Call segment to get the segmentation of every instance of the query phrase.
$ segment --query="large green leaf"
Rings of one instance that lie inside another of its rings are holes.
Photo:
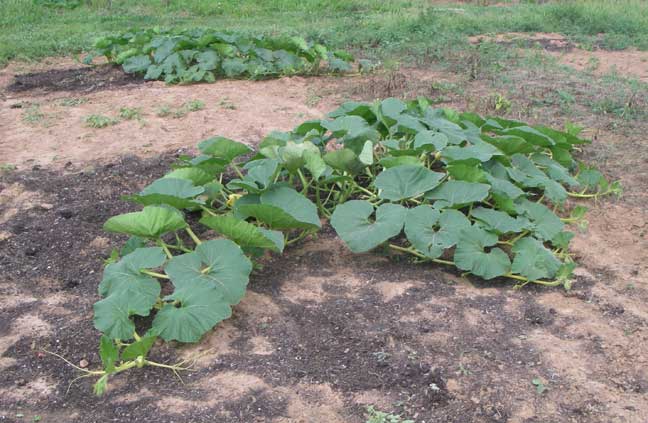
[[[160,283],[155,279],[142,273],[141,269],[150,269],[159,267],[165,262],[166,257],[162,249],[157,247],[150,248],[139,248],[124,257],[118,262],[107,266],[104,272],[104,276],[99,286],[99,294],[108,298],[95,303],[95,327],[112,338],[131,339],[134,330],[134,326],[130,318],[131,315],[147,316],[160,295]]]
[[[146,357],[150,349],[153,345],[156,340],[157,340],[157,336],[153,335],[147,335],[142,337],[137,341],[132,343],[125,348],[122,352],[121,357],[122,360],[131,360],[136,359],[140,356]]]
[[[511,156],[512,167],[507,169],[509,175],[512,179],[526,187],[542,187],[546,196],[551,200],[557,202],[561,202],[565,200],[567,196],[566,191],[562,185],[550,178],[543,172],[529,159],[525,156],[518,154]]]
[[[544,247],[541,242],[534,238],[530,237],[524,237],[516,242],[511,250],[515,254],[512,266],[512,272],[522,275],[532,281],[542,279],[553,278],[562,264],[553,254],[553,253]]]
[[[319,154],[319,149],[311,142],[296,143],[292,141],[288,141],[284,147],[278,147],[278,157],[286,168],[291,172],[294,172],[306,164],[306,153],[312,153]]]
[[[435,150],[440,151],[444,149],[448,144],[448,137],[442,133],[434,131],[426,130],[420,132],[415,136],[413,146],[416,149],[423,149],[431,151]]]
[[[163,234],[185,228],[187,225],[182,215],[179,211],[168,207],[156,206],[146,206],[142,211],[124,214],[115,216],[106,221],[103,227],[105,231],[123,233],[153,239],[158,238]]]
[[[326,172],[327,166],[319,151],[315,152],[307,151],[303,153],[304,155],[305,166],[312,175],[313,179],[317,180]]]
[[[276,159],[267,158],[250,161],[244,165],[244,169],[247,170],[247,174],[241,179],[233,179],[226,185],[230,189],[243,189],[251,193],[260,193],[267,189],[272,185],[275,174],[279,165],[279,161]]]
[[[352,251],[358,253],[368,251],[400,233],[403,227],[407,210],[403,206],[392,204],[382,204],[375,212],[376,216],[375,221],[371,221],[370,217],[374,212],[374,208],[369,202],[358,200],[352,200],[342,204],[338,205],[331,217],[331,224],[342,239]]]
[[[486,176],[488,182],[491,186],[491,191],[495,194],[499,194],[509,198],[509,199],[513,200],[523,195],[524,195],[524,191],[509,181],[505,179],[499,178],[487,173]]]
[[[204,170],[198,167],[183,167],[174,170],[163,176],[163,178],[185,179],[192,182],[195,186],[200,186],[210,182],[214,180],[214,177]]]
[[[579,186],[579,182],[570,174],[569,170],[554,160],[553,160],[544,154],[535,154],[530,157],[536,164],[545,168],[544,171],[549,177],[558,182],[574,187]]]
[[[528,126],[516,126],[516,127],[505,129],[498,133],[502,135],[507,135],[516,136],[522,138],[528,142],[535,145],[543,147],[549,147],[554,145],[555,143],[550,137],[535,129]]]
[[[231,313],[230,303],[219,289],[203,281],[192,279],[179,288],[165,299],[174,302],[165,304],[157,314],[153,322],[152,331],[157,334],[166,341],[175,340],[186,343],[199,341],[203,334],[212,329],[217,323],[230,317]]]
[[[129,316],[135,315],[146,316],[149,314],[151,307],[148,301],[141,296],[130,296],[128,291],[127,292],[116,293],[94,304],[94,326],[103,333],[111,338],[116,339],[128,340],[132,338],[135,330],[134,323]]]
[[[485,224],[486,228],[499,234],[512,233],[517,233],[521,232],[529,227],[530,223],[527,219],[519,217],[514,218],[504,212],[486,208],[480,207],[472,210],[471,216]]]
[[[204,192],[204,188],[195,186],[190,180],[176,178],[166,177],[157,180],[148,186],[138,195],[124,197],[127,199],[146,205],[166,204],[179,209],[197,207],[201,206],[202,202],[193,198]]]
[[[403,156],[386,156],[379,160],[379,164],[387,169],[394,167],[405,165],[416,166],[423,166],[423,163],[418,159],[420,158],[413,156],[405,155]]]
[[[437,188],[427,193],[424,198],[444,201],[447,206],[458,206],[481,201],[487,197],[489,192],[490,186],[486,184],[451,180],[443,183]]]
[[[199,143],[198,147],[202,153],[231,162],[235,158],[249,153],[253,150],[248,146],[242,143],[238,142],[222,137],[213,137]]]
[[[281,244],[277,245],[275,242],[276,237],[272,238],[268,238],[261,228],[230,215],[220,215],[216,216],[205,214],[199,222],[214,230],[233,241],[242,247],[254,247],[273,250],[280,252],[283,250],[283,235],[280,233]]]
[[[407,165],[402,165],[387,169],[379,174],[375,180],[375,185],[379,190],[379,196],[384,199],[395,201],[416,197],[436,187],[446,174],[431,171],[423,166]]]
[[[545,241],[549,241],[562,231],[564,225],[560,218],[544,205],[539,203],[532,202],[527,200],[522,200],[518,206],[519,211],[531,220],[532,224],[532,230],[536,237]]]
[[[129,254],[125,256],[117,263],[110,264],[105,268],[102,281],[99,285],[99,294],[104,297],[108,296],[115,293],[121,293],[126,292],[129,296],[136,297],[141,297],[142,302],[149,304],[149,308],[153,306],[159,296],[160,290],[160,286],[157,280],[141,272],[142,269],[152,269],[162,266],[166,260],[166,257],[163,250],[158,247],[151,247],[147,248],[138,248]]]
[[[503,154],[498,149],[487,143],[483,142],[476,145],[468,145],[463,147],[455,146],[448,146],[441,151],[442,157],[449,163],[460,161],[465,161],[477,163],[481,162],[485,162],[489,160],[494,156]]]
[[[310,224],[301,222],[280,208],[269,204],[245,204],[237,205],[236,210],[236,215],[240,218],[252,217],[268,226],[269,228],[282,230],[293,229],[309,229],[314,227]]]
[[[337,139],[347,148],[348,148],[358,155],[360,154],[367,140],[376,141],[380,135],[376,129],[367,123],[364,119],[359,116],[343,116],[332,121],[322,121],[322,125],[332,132],[333,137]]]
[[[111,373],[115,371],[115,364],[119,358],[119,350],[111,338],[103,334],[100,340],[100,346],[99,350],[100,356],[102,362],[103,368],[107,373]]]
[[[426,205],[422,205],[408,210],[405,222],[405,233],[409,242],[420,252],[430,258],[436,258],[442,255],[445,250],[455,245],[458,241],[462,230],[471,227],[470,222],[463,213],[451,209],[441,212]]]
[[[165,267],[165,272],[170,278],[177,290],[189,289],[201,284],[210,287],[214,287],[228,304],[236,304],[243,298],[252,268],[251,263],[237,244],[229,240],[219,239],[204,242],[196,247],[194,252],[173,257]]]
[[[353,174],[358,174],[361,170],[368,166],[360,161],[357,154],[348,148],[344,148],[338,150],[327,152],[322,159],[330,166],[335,169]]]
[[[131,57],[125,60],[123,64],[123,68],[124,72],[129,73],[133,73],[146,72],[149,67],[152,63],[148,55],[140,55]]]
[[[260,198],[261,204],[269,205],[277,207],[281,209],[302,224],[318,228],[322,226],[317,212],[317,207],[307,198],[293,189],[285,186],[276,186],[262,194]]]
[[[478,227],[474,226],[463,230],[455,251],[454,258],[455,265],[460,269],[470,272],[487,280],[510,273],[511,267],[511,263],[507,254],[499,248],[492,248],[489,252],[485,252],[485,248],[496,245],[498,238],[496,235],[489,233]]]

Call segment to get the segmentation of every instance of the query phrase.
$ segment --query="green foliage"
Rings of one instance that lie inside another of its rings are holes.
[[[160,365],[145,359],[155,336],[167,341],[194,342],[231,314],[231,307],[243,299],[252,269],[251,259],[267,251],[278,252],[321,228],[320,216],[329,218],[332,227],[351,250],[360,253],[383,246],[415,256],[420,261],[450,265],[483,279],[515,280],[519,287],[529,283],[569,288],[573,264],[568,248],[573,234],[563,231],[565,222],[581,224],[585,213],[584,207],[574,207],[568,217],[562,218],[554,211],[567,207],[566,197],[595,197],[620,191],[618,185],[609,183],[599,171],[576,161],[571,155],[574,146],[587,142],[570,133],[499,118],[483,118],[474,114],[431,108],[427,99],[405,102],[391,98],[371,104],[346,103],[322,120],[307,121],[288,133],[272,133],[262,141],[256,154],[247,145],[219,136],[200,141],[198,157],[181,156],[171,171],[136,194],[124,198],[145,206],[143,210],[111,217],[104,226],[107,231],[131,235],[123,249],[112,252],[98,290],[103,299],[95,304],[95,327],[104,333],[101,346],[104,370],[92,373],[100,377],[95,389],[99,394],[107,388],[108,376],[135,366]],[[136,321],[148,315],[149,328],[144,337],[135,332]],[[202,241],[192,228],[203,236],[219,238]]]
[[[93,114],[84,118],[85,125],[91,128],[103,128],[117,124],[119,122],[118,120],[104,115]]]
[[[292,35],[299,34],[330,46],[366,51],[371,58],[406,60],[438,58],[470,47],[465,37],[480,34],[515,32],[557,32],[578,38],[580,42],[594,44],[601,42],[597,34],[604,34],[603,46],[618,48],[630,45],[644,50],[648,49],[648,8],[645,0],[602,0],[543,2],[510,2],[505,9],[485,5],[492,2],[461,2],[462,13],[448,12],[447,6],[424,0],[393,0],[385,3],[372,0],[333,0],[324,2],[320,0],[269,0],[261,2],[254,0],[222,1],[206,0],[176,1],[147,0],[85,1],[73,9],[45,7],[34,4],[34,0],[3,0],[0,22],[0,66],[13,58],[32,60],[50,56],[77,54],[88,48],[96,37],[131,28],[174,27],[186,29],[196,27],[235,29],[244,33]],[[482,51],[478,60],[482,66],[499,59],[488,59],[489,51]],[[372,68],[372,63],[359,62],[362,70]],[[39,0],[72,3],[77,0]],[[464,72],[472,67],[461,61]]]
[[[179,106],[163,105],[157,108],[156,115],[159,117],[170,117],[178,119],[185,117],[188,113],[195,112],[205,109],[205,103],[201,100],[195,99],[184,103]]]
[[[140,120],[142,116],[141,108],[136,108],[124,107],[122,108],[121,108],[119,113],[119,117],[126,120],[134,120],[132,119]]]
[[[68,9],[75,9],[81,5],[81,0],[33,0],[34,5],[53,8]]]
[[[377,410],[372,406],[367,406],[367,418],[366,423],[414,423],[414,420],[404,419],[399,415],[395,415]]]
[[[154,80],[163,80],[169,83],[213,82],[218,78],[241,78],[260,79],[288,75],[317,73],[324,69],[331,72],[344,72],[352,69],[351,63],[354,59],[350,54],[339,51],[330,51],[323,44],[311,43],[300,37],[266,37],[262,36],[250,37],[230,32],[202,29],[197,29],[177,31],[153,29],[153,30],[128,31],[115,35],[98,38],[94,43],[95,55],[105,56],[110,62],[120,65],[126,73],[136,73],[143,74],[145,79]],[[193,104],[190,111],[201,110],[205,105]],[[93,54],[86,58],[87,64],[93,60]]]

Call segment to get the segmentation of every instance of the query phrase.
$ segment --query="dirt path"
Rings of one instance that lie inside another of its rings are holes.
[[[135,84],[82,94],[66,92],[6,92],[1,112],[1,162],[16,164],[19,170],[4,173],[0,180],[0,420],[60,422],[150,421],[151,415],[161,422],[363,422],[366,404],[408,416],[418,422],[644,422],[648,420],[648,226],[648,160],[644,160],[645,136],[601,133],[584,157],[599,164],[607,174],[622,179],[627,192],[620,201],[607,199],[592,207],[589,230],[578,233],[573,249],[581,265],[573,292],[543,289],[511,290],[510,285],[482,284],[434,266],[414,266],[406,258],[350,254],[328,228],[315,240],[309,240],[270,260],[252,276],[250,291],[233,316],[196,346],[177,348],[167,344],[155,347],[154,360],[165,362],[202,353],[195,372],[185,375],[183,385],[171,373],[147,369],[116,377],[108,394],[99,400],[91,395],[91,382],[83,379],[66,392],[76,373],[60,360],[41,352],[46,348],[76,363],[87,360],[90,367],[98,366],[97,333],[92,324],[92,311],[103,260],[121,238],[103,233],[100,225],[110,216],[133,209],[118,198],[137,190],[166,171],[178,148],[190,148],[203,137],[220,134],[253,143],[272,129],[287,129],[310,117],[318,117],[347,95],[362,98],[376,94],[379,81],[293,78],[257,83],[238,81],[188,87]],[[91,113],[113,114],[124,106],[143,108],[145,125],[129,120],[104,129],[85,129],[80,118]],[[153,110],[165,101],[177,105],[192,99],[204,100],[206,108],[177,119],[156,117]],[[29,126],[22,118],[23,110],[6,107],[21,102],[38,103],[45,115],[66,111],[49,126]],[[414,71],[390,89],[397,95],[440,75]],[[88,102],[67,106],[59,105],[63,98],[88,98]],[[539,394],[532,380],[539,379],[547,390]],[[226,96],[235,109],[219,104]]]

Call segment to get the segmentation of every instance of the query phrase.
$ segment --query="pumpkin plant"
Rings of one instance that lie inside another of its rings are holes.
[[[345,51],[331,49],[322,44],[310,42],[301,37],[248,36],[231,32],[208,29],[172,30],[149,29],[145,30],[131,30],[99,38],[94,42],[94,52],[85,58],[85,63],[91,63],[95,56],[105,56],[109,62],[121,66],[125,73],[142,74],[146,80],[163,80],[169,83],[213,82],[219,78],[240,78],[259,79],[289,75],[316,74],[320,72],[346,72],[352,69],[353,56]]]
[[[540,125],[433,108],[425,98],[407,102],[392,98],[372,103],[347,102],[324,119],[306,121],[290,132],[269,134],[254,151],[247,145],[221,137],[210,138],[198,144],[199,155],[181,157],[170,172],[127,200],[144,206],[141,211],[111,217],[103,227],[108,231],[130,235],[126,244],[109,258],[98,290],[103,299],[95,304],[95,327],[102,332],[100,351],[104,368],[87,374],[100,377],[94,390],[101,395],[112,375],[134,367],[161,366],[175,371],[187,368],[185,363],[166,365],[149,361],[148,353],[155,340],[195,342],[231,314],[231,309],[243,299],[253,266],[251,260],[268,251],[277,253],[321,229],[321,217],[327,219],[350,250],[361,254],[380,247],[412,255],[416,261],[453,266],[470,275],[497,282],[513,280],[518,288],[530,283],[569,288],[574,264],[568,245],[574,234],[565,229],[565,223],[584,224],[584,206],[572,207],[569,197],[580,199],[622,193],[618,182],[609,183],[600,172],[580,162],[573,156],[587,141],[578,137],[578,130],[561,131]]]

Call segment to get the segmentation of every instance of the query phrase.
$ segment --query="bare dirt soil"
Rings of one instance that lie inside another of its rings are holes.
[[[14,81],[7,68],[0,77],[4,85],[0,115],[0,163],[17,165],[17,169],[4,171],[0,179],[0,421],[31,421],[37,415],[45,422],[157,421],[164,422],[365,422],[365,405],[408,416],[418,422],[607,422],[642,423],[648,419],[648,158],[643,126],[625,123],[623,135],[609,128],[615,117],[583,117],[583,122],[600,122],[593,144],[584,150],[583,158],[598,165],[609,177],[621,179],[626,191],[625,197],[590,203],[589,229],[577,232],[573,252],[581,265],[572,291],[528,287],[516,292],[504,281],[482,283],[436,266],[414,265],[407,258],[380,253],[352,255],[329,229],[276,257],[268,258],[252,277],[249,292],[230,318],[195,346],[158,345],[152,354],[155,361],[168,362],[199,355],[196,371],[183,375],[183,384],[172,373],[148,368],[115,377],[105,398],[94,398],[87,378],[67,389],[77,372],[43,350],[50,350],[77,364],[86,359],[91,368],[99,365],[98,334],[92,323],[92,304],[96,301],[103,260],[123,238],[102,232],[101,225],[110,216],[135,209],[119,198],[140,189],[164,173],[177,155],[207,136],[220,134],[254,144],[272,129],[285,130],[310,117],[320,117],[345,98],[366,99],[389,96],[435,95],[441,82],[456,81],[458,76],[419,69],[359,78],[290,78],[264,82],[224,81],[208,85],[170,87],[155,83],[114,86],[97,77],[90,90],[60,91],[55,88],[17,91],[7,89]],[[142,108],[142,121],[124,121],[102,129],[84,127],[83,116],[98,113],[114,116],[122,106]],[[487,111],[488,104],[470,100],[490,92],[480,81],[466,85],[461,95],[452,94],[444,105]],[[157,116],[155,109],[165,102],[176,106],[193,99],[201,99],[207,107],[178,118]],[[557,124],[564,119],[556,113],[527,118]],[[38,103],[42,119],[25,112]],[[532,380],[540,379],[547,390],[540,394]],[[530,92],[521,92],[518,105]]]

